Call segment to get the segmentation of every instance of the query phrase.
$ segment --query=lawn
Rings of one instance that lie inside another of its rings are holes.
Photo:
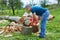
[[[47,28],[46,33],[46,38],[40,38],[33,34],[31,35],[23,35],[18,32],[16,33],[11,33],[14,35],[12,37],[8,37],[0,36],[0,40],[60,40],[60,7],[58,7],[54,9],[50,9],[50,13],[56,17],[52,20],[51,21],[47,21],[47,25],[46,30]],[[0,26],[7,25],[8,23],[7,21],[7,24],[0,24]],[[22,15],[21,12],[20,15]]]

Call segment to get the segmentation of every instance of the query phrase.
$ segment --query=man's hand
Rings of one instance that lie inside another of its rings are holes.
[[[38,20],[41,20],[41,16],[38,16]]]

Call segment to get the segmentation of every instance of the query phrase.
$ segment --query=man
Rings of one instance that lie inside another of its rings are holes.
[[[26,25],[31,26],[32,26],[32,31],[33,33],[37,33],[38,31],[38,17],[39,16],[35,15],[36,16],[36,20],[35,18],[33,23],[33,17],[31,12],[27,13],[29,12],[25,12],[18,23],[21,24],[21,22],[24,26],[28,26]]]
[[[46,22],[48,18],[49,14],[49,11],[46,9],[38,6],[34,6],[30,7],[29,5],[26,5],[26,8],[27,12],[32,12],[33,18],[35,18],[35,14],[34,13],[36,13],[36,15],[40,17],[41,19],[41,31],[39,36],[40,38],[44,38],[45,37],[46,27]]]

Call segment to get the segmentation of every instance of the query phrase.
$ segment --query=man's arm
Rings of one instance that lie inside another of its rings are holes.
[[[37,15],[33,13],[33,19],[38,18],[36,19],[41,20],[41,16],[37,16]]]
[[[37,16],[33,13],[32,12],[33,18],[34,20],[36,17]]]
[[[25,16],[22,16],[20,20],[18,21],[18,25],[19,24],[23,23]]]
[[[25,12],[18,22],[19,24],[23,23],[25,17],[28,16],[27,12]]]

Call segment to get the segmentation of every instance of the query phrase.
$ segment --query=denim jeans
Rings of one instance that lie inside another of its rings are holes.
[[[41,27],[41,31],[39,36],[42,37],[44,37],[46,32],[46,22],[48,18],[49,14],[49,11],[48,10],[44,13],[43,14],[41,17],[41,25],[40,23]]]

